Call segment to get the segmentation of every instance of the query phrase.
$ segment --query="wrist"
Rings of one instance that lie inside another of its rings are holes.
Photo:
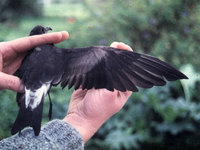
[[[79,115],[75,113],[69,113],[71,114],[67,114],[67,115],[63,120],[70,124],[72,126],[79,132],[83,139],[84,143],[85,143],[93,136],[103,123],[104,122],[95,122],[92,120],[90,120]]]

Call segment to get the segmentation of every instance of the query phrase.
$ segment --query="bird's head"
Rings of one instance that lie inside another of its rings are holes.
[[[38,25],[34,27],[31,31],[29,35],[31,36],[34,35],[44,34],[48,32],[49,30],[53,30],[49,27],[44,27],[40,25]]]

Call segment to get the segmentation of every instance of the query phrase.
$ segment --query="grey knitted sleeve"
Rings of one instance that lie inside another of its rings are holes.
[[[43,126],[39,135],[40,136],[35,136],[32,129],[28,128],[22,131],[21,134],[17,134],[1,141],[0,142],[0,150],[17,150],[21,149],[25,150],[29,149],[34,150],[83,150],[84,146],[83,141],[79,133],[70,125],[64,121],[60,120],[54,120],[50,122]]]

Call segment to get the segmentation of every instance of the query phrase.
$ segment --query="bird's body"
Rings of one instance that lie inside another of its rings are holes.
[[[111,91],[115,89],[122,91],[138,91],[137,87],[150,88],[153,86],[162,86],[166,84],[164,78],[170,81],[174,81],[180,79],[186,79],[187,77],[183,74],[168,64],[152,56],[129,51],[124,51],[110,47],[102,46],[95,46],[83,48],[65,49],[58,48],[51,44],[38,46],[31,50],[16,73],[17,76],[21,79],[25,86],[25,93],[17,93],[17,101],[20,108],[18,115],[12,130],[12,135],[22,130],[24,127],[29,126],[33,127],[36,136],[40,132],[42,113],[44,98],[49,91],[51,87],[60,84],[64,89],[67,85],[70,89],[73,85],[76,90],[81,86],[82,89],[89,89],[93,88],[97,89],[104,88]],[[39,34],[43,34],[46,29],[41,26],[37,26],[32,30],[30,35]]]

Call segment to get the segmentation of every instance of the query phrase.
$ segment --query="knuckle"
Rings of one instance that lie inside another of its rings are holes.
[[[7,81],[7,85],[8,87],[7,88],[11,90],[15,88],[17,84],[15,80],[14,79],[10,79]]]

